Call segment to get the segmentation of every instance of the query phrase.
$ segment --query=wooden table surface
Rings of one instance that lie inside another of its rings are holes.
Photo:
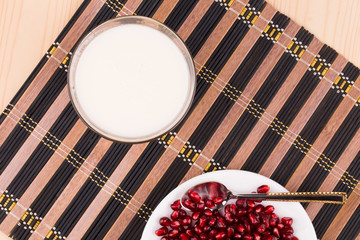
[[[8,103],[26,79],[41,58],[76,10],[83,0],[5,0],[0,2],[0,70],[0,108],[3,109]],[[360,1],[358,0],[280,0],[267,0],[279,10],[290,17],[299,24],[304,26],[313,33],[321,40],[335,49],[355,64],[360,67],[360,14]]]

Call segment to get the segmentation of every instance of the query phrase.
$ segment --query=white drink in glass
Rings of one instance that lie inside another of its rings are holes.
[[[194,91],[193,67],[182,51],[168,35],[162,31],[142,24],[130,23],[111,27],[99,33],[85,41],[86,43],[75,61],[75,66],[70,66],[70,76],[73,80],[70,85],[70,92],[76,108],[87,124],[99,133],[116,140],[128,142],[138,142],[148,140],[170,129],[179,121],[189,108]]]

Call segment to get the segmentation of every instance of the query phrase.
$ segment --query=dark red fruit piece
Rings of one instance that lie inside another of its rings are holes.
[[[179,239],[184,240],[190,240],[190,236],[189,236],[185,233],[181,233],[179,237]]]
[[[179,230],[175,229],[174,229],[172,230],[168,233],[169,238],[170,237],[171,238],[175,238],[179,236]]]
[[[201,199],[200,195],[196,192],[191,192],[189,195],[190,199],[194,202],[197,203],[201,201]]]
[[[226,232],[222,231],[221,231],[217,233],[215,237],[217,239],[224,239],[226,236]]]
[[[174,211],[173,211],[170,217],[172,218],[170,219],[177,220],[179,217],[179,212],[180,211],[176,210]]]
[[[240,199],[239,198],[236,202],[236,206],[239,207],[246,207],[246,200]]]
[[[257,214],[258,213],[263,212],[264,208],[264,206],[260,204],[256,206],[254,210]]]
[[[279,238],[280,237],[280,233],[278,228],[274,227],[276,228],[273,228],[273,233],[275,237]]]
[[[232,216],[230,212],[226,212],[224,215],[225,220],[229,223],[233,223],[234,222],[234,218]]]
[[[239,224],[236,226],[236,230],[240,233],[241,233],[241,234],[245,232],[245,226],[243,224]]]
[[[245,208],[241,207],[240,206],[237,210],[236,214],[234,214],[238,217],[245,215],[247,212]]]
[[[260,224],[258,224],[256,228],[256,231],[261,234],[261,233],[265,232],[266,228],[266,225],[262,223]]]
[[[201,240],[207,240],[208,239],[206,234],[200,234],[200,236],[199,236]]]
[[[246,233],[243,237],[244,240],[252,240],[253,239],[251,235],[247,234]]]
[[[213,215],[213,212],[211,210],[207,209],[205,210],[204,210],[203,214],[209,217]]]
[[[217,205],[221,204],[224,200],[222,197],[217,197],[214,199],[214,203]]]
[[[171,222],[171,220],[167,217],[162,217],[159,221],[160,225],[163,226],[170,226]]]
[[[214,229],[210,230],[210,232],[208,234],[209,237],[215,237],[218,232],[216,229]]]
[[[235,231],[233,227],[227,227],[226,232],[227,237],[232,237],[234,235]]]
[[[168,231],[167,227],[163,227],[159,228],[159,229],[155,231],[155,234],[158,236],[162,236],[167,234],[168,232]]]
[[[256,240],[261,240],[261,236],[257,233],[253,233],[253,239]]]
[[[239,233],[235,233],[233,237],[233,239],[241,239],[242,237],[243,236]]]
[[[183,226],[189,226],[190,225],[192,221],[190,217],[188,215],[187,217],[183,218],[181,224]]]
[[[180,200],[179,200],[175,201],[175,202],[171,204],[171,208],[174,210],[178,210],[181,209],[181,205]]]
[[[290,217],[283,217],[281,220],[282,223],[286,226],[291,226],[293,222],[293,219]]]
[[[200,212],[194,212],[192,216],[193,221],[194,220],[198,220],[200,218],[201,214]]]
[[[181,223],[180,225],[180,221],[176,220],[174,221],[172,221],[170,226],[172,227],[170,228],[176,228],[180,227]]]
[[[205,216],[201,216],[203,217],[200,217],[199,221],[199,225],[200,227],[204,227],[206,225],[207,221],[207,217]]]
[[[293,234],[291,233],[285,233],[281,234],[281,239],[286,240],[291,240],[293,238]]]
[[[262,185],[258,187],[257,190],[258,193],[267,193],[270,189],[271,188],[267,185]]]
[[[217,222],[217,218],[215,217],[211,217],[209,220],[208,224],[211,226],[215,226],[216,222]]]
[[[205,209],[205,202],[203,201],[199,201],[201,202],[198,202],[196,207],[197,209],[197,210],[201,211]]]
[[[197,207],[196,203],[191,200],[185,200],[184,202],[183,200],[183,205],[187,208],[191,210],[192,210],[196,209],[196,205]]]
[[[274,209],[275,208],[271,205],[269,205],[265,207],[264,210],[265,213],[269,214],[273,213]]]
[[[186,232],[187,235],[191,237],[195,235],[195,234],[191,229],[187,229]]]
[[[205,202],[205,206],[208,208],[212,209],[215,208],[215,205],[213,201],[209,199],[208,198]]]
[[[259,223],[259,216],[255,213],[249,213],[248,216],[251,223],[251,224],[255,225]]]
[[[255,207],[255,202],[251,200],[250,200],[248,201],[247,202],[247,206],[253,208]]]
[[[194,228],[194,232],[198,234],[201,234],[203,232],[201,227],[199,226],[195,226]]]
[[[217,224],[218,228],[226,228],[227,224],[226,226],[226,221],[223,217],[219,217],[218,215],[217,220]]]

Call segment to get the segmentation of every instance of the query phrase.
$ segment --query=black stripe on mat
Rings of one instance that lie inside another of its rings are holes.
[[[200,21],[188,38],[185,43],[189,49],[192,56],[195,56],[198,52],[203,44],[207,39],[216,26],[220,21],[222,17],[226,12],[227,10],[223,7],[217,2],[214,2],[210,7],[204,16]]]
[[[290,55],[283,54],[283,55],[266,80],[254,98],[259,101],[257,105],[251,103],[247,108],[249,110],[244,112],[222,144],[214,156],[215,162],[207,171],[212,171],[216,169],[215,164],[218,166],[227,166],[243,143],[250,132],[257,122],[262,113],[263,110],[259,109],[253,109],[260,105],[264,108],[268,105],[282,83],[282,81],[278,81],[278,85],[273,79],[280,72],[286,74],[290,73],[285,71],[282,68],[284,64],[295,61]],[[242,91],[246,86],[274,45],[273,41],[269,40],[265,37],[260,37],[239,68],[230,80],[229,84],[239,91]],[[277,13],[273,18],[274,24],[278,24],[280,28],[285,28],[289,22],[289,18],[284,15]],[[241,95],[239,94],[234,96],[235,100]]]
[[[75,226],[78,221],[94,199],[108,179],[104,177],[96,178],[92,173],[85,183],[76,195],[72,201],[55,224],[53,231],[57,230],[57,234],[53,233],[53,234],[47,237],[47,239],[57,239],[61,236],[63,237],[68,235]],[[127,144],[117,144],[112,150],[117,152],[117,154],[110,157],[102,158],[97,167],[99,171],[103,172],[104,176],[110,176],[115,170],[120,163],[123,158],[131,147],[131,145]]]
[[[360,205],[359,205],[350,218],[342,230],[337,239],[340,240],[346,240],[355,239],[360,233]]]
[[[179,30],[180,27],[184,22],[193,9],[197,4],[199,0],[188,1],[180,0],[176,5],[164,22],[164,24],[171,28],[175,32]]]
[[[7,166],[26,140],[30,133],[37,126],[36,122],[39,122],[43,116],[50,107],[56,98],[65,86],[66,82],[66,72],[62,71],[61,69],[57,69],[53,76],[49,80],[26,112],[27,117],[23,116],[0,148],[0,174],[4,171]],[[13,110],[14,114],[21,115],[15,110]]]
[[[31,233],[30,232],[37,223],[38,222],[40,223],[42,219],[47,213],[65,188],[78,169],[93,149],[100,138],[99,136],[90,130],[86,130],[86,131],[73,149],[69,154],[61,165],[31,205],[24,215],[24,220],[19,222],[17,226],[12,230],[11,236],[13,236],[17,239],[25,239],[29,237]],[[35,216],[35,213],[37,218],[28,225],[28,222],[32,216]],[[70,164],[68,161],[72,162],[74,164]]]
[[[343,153],[355,134],[358,130],[360,126],[360,109],[354,106],[353,108],[341,125],[330,142],[327,146],[323,153],[317,161],[319,164],[314,165],[309,173],[297,191],[317,191],[317,190],[333,168],[340,157],[342,153]]]
[[[16,204],[18,198],[19,200],[23,194],[38,174],[54,153],[58,147],[58,146],[68,133],[78,118],[75,113],[69,114],[74,111],[70,103],[63,111],[53,126],[43,139],[43,142],[40,142],[38,146],[23,166],[10,184],[7,190],[15,201]],[[5,217],[5,210],[0,213],[0,224]],[[51,136],[57,136],[56,139]],[[7,205],[10,207],[10,204]]]
[[[292,175],[300,163],[307,153],[311,146],[315,141],[320,134],[331,117],[341,102],[343,98],[341,94],[338,94],[336,88],[331,88],[328,92],[311,117],[295,141],[295,142],[288,151],[272,175],[271,178],[283,185],[285,185]],[[354,74],[350,65],[346,65],[343,71],[344,75],[348,76]]]
[[[340,210],[343,205],[331,204],[325,204],[320,210],[313,221],[314,226],[317,234],[320,239],[321,239],[328,228]],[[354,172],[353,176],[356,180],[360,178],[360,152],[359,152],[346,171],[349,172]],[[333,191],[338,192],[346,192],[348,196],[352,193],[354,186],[350,186],[345,183],[343,177],[337,184]],[[353,230],[352,230],[354,238],[359,233]],[[347,239],[353,239],[352,237]]]
[[[155,1],[151,0],[143,0],[139,6],[136,10],[135,13],[138,15],[146,16],[148,17],[152,17],[155,13],[158,8],[159,8],[163,1],[164,0],[159,0]]]

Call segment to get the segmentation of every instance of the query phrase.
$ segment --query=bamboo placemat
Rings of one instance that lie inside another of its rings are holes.
[[[360,88],[359,69],[297,24],[262,0],[199,0],[189,1],[157,0],[85,0],[78,10],[0,117],[0,230],[16,239],[139,239],[151,212],[166,194],[183,181],[202,173],[222,169],[242,169],[260,173],[279,182],[291,191],[346,191],[350,198],[344,206],[315,204],[304,204],[320,239],[354,239],[360,236],[360,191],[359,187],[360,167],[360,110],[359,106]],[[100,137],[87,128],[79,119],[71,105],[66,86],[68,63],[74,48],[82,36],[101,23],[114,17],[131,14],[145,15],[163,22],[177,32],[186,43],[194,57],[197,71],[197,89],[194,103],[185,120],[173,131],[152,142],[133,145],[114,143]]]

